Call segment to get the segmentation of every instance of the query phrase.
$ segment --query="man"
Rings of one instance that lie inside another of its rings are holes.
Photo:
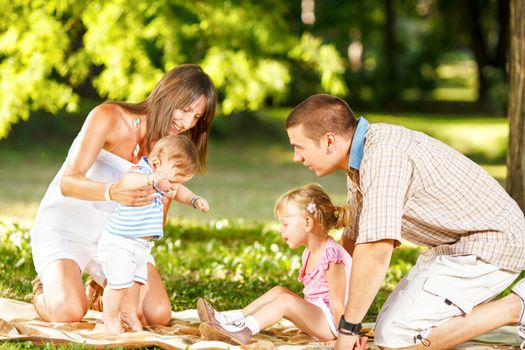
[[[294,151],[294,161],[302,163],[320,177],[342,169],[347,175],[348,201],[354,212],[355,221],[345,232],[342,242],[353,258],[347,307],[339,325],[340,334],[335,349],[352,349],[357,341],[361,323],[381,285],[388,268],[393,249],[404,239],[430,248],[419,256],[417,263],[391,294],[377,317],[375,343],[383,349],[420,347],[436,349],[450,348],[500,326],[518,324],[518,334],[525,334],[524,318],[525,281],[519,281],[508,296],[494,301],[489,301],[511,284],[525,268],[525,218],[518,206],[497,182],[479,166],[448,146],[422,133],[387,124],[370,124],[363,116],[357,120],[349,106],[342,100],[331,95],[319,94],[306,99],[291,112],[286,122],[287,133]]]

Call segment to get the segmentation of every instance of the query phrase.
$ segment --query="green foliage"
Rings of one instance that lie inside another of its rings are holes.
[[[420,4],[416,1],[392,2],[393,22],[392,27],[388,28],[384,0],[354,1],[332,0],[316,2],[316,23],[312,29],[312,33],[334,44],[340,53],[350,58],[346,64],[349,65],[345,79],[352,101],[374,106],[389,104],[393,105],[398,104],[408,91],[420,99],[426,98],[435,85],[436,79],[434,72],[441,51],[446,52],[457,49],[445,46],[438,46],[430,39],[436,29],[432,25],[434,17],[429,15],[423,15],[416,11],[416,7],[426,6],[433,7],[435,2]],[[350,44],[356,44],[362,50],[352,60],[349,56]]]
[[[399,281],[403,278],[416,263],[417,259],[419,255],[423,250],[423,248],[415,246],[411,244],[405,244],[394,250],[392,257],[390,266],[384,281],[383,286],[383,290],[389,292],[393,290],[396,286]]]
[[[29,232],[27,228],[22,227],[18,224],[14,223],[5,223],[0,220],[0,256],[3,256],[0,260],[0,271],[2,271],[0,281],[0,288],[3,297],[18,299],[29,301],[31,298],[31,281],[34,277],[33,261],[29,244]]]
[[[488,66],[485,69],[485,74],[490,83],[490,87],[488,91],[488,103],[492,110],[497,113],[502,115],[506,115],[508,106],[509,96],[509,88],[506,73],[498,69]]]
[[[290,67],[298,61],[315,72],[324,90],[341,95],[347,91],[343,78],[344,68],[340,54],[331,46],[307,33],[297,32],[286,18],[296,10],[289,3],[276,1],[211,1],[189,2],[181,0],[162,1],[138,0],[131,4],[121,0],[94,1],[80,2],[68,0],[0,0],[4,15],[0,21],[0,84],[2,91],[0,106],[0,139],[6,136],[12,124],[28,118],[32,110],[43,109],[55,114],[61,109],[74,110],[78,107],[79,93],[93,87],[102,98],[136,101],[144,99],[165,71],[180,63],[191,62],[200,64],[216,83],[220,92],[222,109],[225,114],[246,109],[256,109],[268,100],[279,102],[287,95],[291,80]]]
[[[341,75],[345,72],[345,66],[343,60],[338,56],[336,48],[332,45],[323,45],[320,39],[316,38],[308,33],[304,33],[301,38],[299,44],[290,51],[289,56],[300,62],[312,64],[317,72],[321,77],[321,83],[324,91],[335,95],[345,96],[348,92],[345,82],[341,79]]]
[[[33,2],[21,1],[1,0],[0,5],[3,10],[3,18],[0,22],[0,84],[2,91],[0,106],[0,138],[5,137],[11,124],[15,123],[20,119],[28,119],[30,111],[40,108],[55,112],[64,107],[72,111],[76,106],[78,97],[68,85],[57,81],[63,78],[68,68],[68,63],[66,57],[66,51],[70,44],[69,38],[63,34],[65,27],[58,17],[53,16],[53,12],[45,1],[37,1]],[[57,76],[53,79],[49,79],[53,75]]]
[[[365,1],[328,0],[315,2],[315,13],[316,21],[309,32],[334,45],[343,56],[348,57],[345,79],[352,101],[374,107],[380,106],[395,107],[402,105],[413,105],[414,101],[442,100],[432,92],[441,82],[437,73],[441,63],[452,55],[462,55],[465,60],[478,60],[475,64],[484,62],[500,74],[505,75],[505,59],[502,54],[505,50],[505,35],[500,36],[499,30],[506,32],[505,16],[499,16],[498,11],[504,8],[507,1],[489,0],[466,2],[452,0],[426,1],[411,0],[399,1],[370,0]],[[466,101],[476,100],[478,93],[478,72],[476,68],[470,78],[476,82],[463,91]],[[505,86],[505,79],[498,85],[494,94],[500,94]],[[305,97],[300,85],[291,92],[300,95],[300,99]],[[490,86],[492,82],[491,72],[484,72]],[[480,25],[479,38],[473,27],[478,21]],[[475,52],[476,42],[485,52]],[[350,44],[359,49],[350,55]],[[307,86],[306,93],[311,95],[313,87]],[[390,4],[391,16],[387,15],[387,4]],[[462,96],[454,95],[456,101]],[[498,38],[503,38],[501,46]]]
[[[245,52],[239,51],[223,50],[217,47],[213,47],[209,51],[207,56],[203,63],[203,67],[210,73],[217,87],[225,91],[225,96],[222,103],[222,109],[225,114],[229,114],[237,110],[242,110],[249,109],[254,110],[261,106],[266,98],[270,95],[277,100],[282,99],[286,91],[286,87],[291,79],[287,67],[284,62],[266,59],[256,60],[247,56]]]

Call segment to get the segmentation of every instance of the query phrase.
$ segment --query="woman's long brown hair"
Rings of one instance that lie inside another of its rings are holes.
[[[164,75],[150,94],[144,101],[133,103],[114,101],[106,102],[118,105],[130,112],[141,114],[147,114],[147,130],[144,144],[149,153],[154,142],[169,134],[173,114],[176,109],[187,108],[203,95],[206,101],[205,111],[194,127],[187,132],[197,148],[199,157],[199,171],[203,173],[206,169],[207,148],[209,131],[215,113],[216,103],[216,89],[210,77],[199,66],[192,64],[182,64],[169,71]]]

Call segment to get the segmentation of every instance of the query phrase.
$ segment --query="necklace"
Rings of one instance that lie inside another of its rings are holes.
[[[133,120],[132,125],[137,128],[136,139],[136,145],[133,151],[133,156],[134,154],[135,159],[137,159],[140,149],[139,141],[140,129],[141,120],[139,116],[138,116]]]

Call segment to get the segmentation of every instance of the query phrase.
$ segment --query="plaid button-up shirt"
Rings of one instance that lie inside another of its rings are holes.
[[[431,248],[423,253],[429,259],[437,255],[475,255],[484,261],[508,270],[519,271],[525,270],[525,219],[522,211],[494,178],[472,161],[447,145],[422,133],[410,130],[403,127],[385,124],[369,124],[364,118],[360,118],[352,143],[347,177],[348,191],[348,202],[354,213],[354,220],[344,233],[357,244],[392,238],[398,242],[402,239]]]

